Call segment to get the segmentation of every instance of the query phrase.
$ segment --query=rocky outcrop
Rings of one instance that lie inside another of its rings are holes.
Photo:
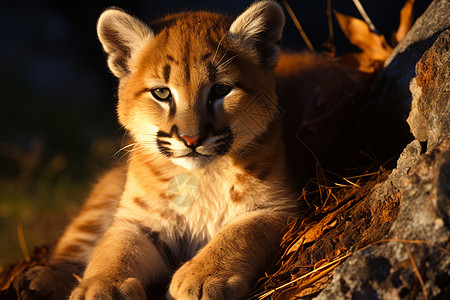
[[[427,143],[427,150],[431,150],[448,136],[450,125],[450,106],[448,102],[450,89],[450,51],[449,47],[450,35],[450,30],[447,30],[440,34],[431,48],[425,52],[421,59],[416,66],[416,72],[417,76],[412,79],[410,83],[410,90],[413,95],[411,106],[411,111],[407,120],[413,134],[417,140]]]
[[[441,33],[450,27],[449,9],[450,5],[449,0],[434,0],[424,13],[416,22],[404,39],[397,46],[390,57],[385,63],[384,69],[372,87],[368,99],[364,101],[361,111],[361,121],[368,143],[380,160],[385,160],[390,158],[392,151],[400,152],[414,137],[406,121],[411,111],[413,92],[409,88],[411,81],[415,76],[416,66],[423,55],[433,44]]]
[[[314,299],[450,299],[450,95],[450,17],[450,2],[446,0],[434,0],[428,9],[418,20],[407,36],[395,50],[373,88],[368,101],[362,111],[363,117],[371,111],[372,118],[367,118],[367,123],[379,118],[385,122],[384,127],[367,126],[376,138],[369,142],[381,141],[399,147],[412,138],[403,151],[388,179],[374,188],[370,196],[371,205],[375,208],[390,196],[401,192],[401,204],[399,213],[385,240],[355,253],[342,265],[335,270],[333,279],[329,285],[317,295]]]
[[[428,153],[420,155],[420,145],[416,140],[407,147],[399,162],[405,167],[412,161],[417,159],[416,163],[408,170],[408,174],[401,177],[397,187],[402,194],[401,206],[399,214],[385,241],[355,253],[347,262],[335,271],[333,281],[319,294],[318,299],[420,299],[424,294],[421,285],[422,279],[427,295],[433,299],[450,299],[450,235],[448,219],[450,200],[450,140],[448,139]]]

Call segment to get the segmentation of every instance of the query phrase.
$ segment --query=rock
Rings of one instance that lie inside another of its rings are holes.
[[[423,53],[431,47],[440,33],[450,27],[449,9],[450,3],[448,0],[434,0],[420,18],[419,17],[405,38],[399,43],[385,63],[384,70],[373,87],[371,100],[377,103],[381,101],[388,103],[396,109],[395,114],[398,114],[404,121],[409,116],[412,97],[409,87],[410,81],[415,75],[415,68],[416,64],[423,55]],[[378,97],[381,95],[385,97]]]
[[[429,49],[440,34],[450,27],[450,2],[446,0],[434,0],[416,22],[407,35],[397,46],[390,57],[385,63],[384,69],[373,85],[369,97],[363,104],[361,111],[361,122],[367,142],[380,160],[389,159],[393,149],[398,153],[413,139],[406,121],[410,111],[413,91],[409,89],[410,83],[415,74],[416,64],[423,55],[425,51]]]
[[[373,88],[367,105],[363,109],[362,115],[373,113],[387,113],[387,127],[392,129],[377,135],[379,139],[388,133],[394,136],[388,142],[400,138],[402,143],[411,138],[415,139],[408,143],[397,162],[397,166],[386,181],[376,186],[369,197],[374,209],[390,196],[400,192],[402,196],[400,210],[397,218],[386,237],[385,241],[356,252],[342,265],[334,271],[334,277],[330,284],[313,299],[450,299],[450,103],[449,98],[450,74],[450,34],[449,1],[434,0],[424,14],[416,23],[411,31],[395,50],[392,58],[387,61],[386,66]],[[395,130],[394,124],[403,126],[401,130]]]
[[[394,169],[392,171],[388,178],[383,182],[374,187],[369,196],[368,195],[371,208],[375,211],[378,206],[380,206],[381,201],[383,201],[389,197],[395,195],[400,192],[400,183],[402,179],[407,173],[412,166],[417,162],[420,157],[421,151],[421,144],[416,140],[415,140],[405,147],[405,148],[397,162],[397,167]]]
[[[446,30],[440,34],[431,48],[425,52],[422,58],[416,65],[416,74],[418,75],[411,80],[410,89],[413,95],[411,106],[411,112],[408,117],[407,121],[415,138],[422,142],[427,142],[428,150],[432,149],[444,139],[450,133],[450,111],[450,106],[448,102],[450,87],[450,52],[449,48],[450,34],[450,30]]]
[[[354,253],[349,260],[335,271],[333,281],[314,299],[387,299],[416,298],[420,299],[423,295],[415,269],[412,264],[412,258],[424,282],[429,296],[440,299],[450,299],[450,233],[448,220],[444,219],[448,216],[450,201],[449,187],[450,179],[450,138],[429,153],[422,155],[418,162],[410,169],[408,174],[401,180],[399,188],[402,193],[402,204],[398,217],[386,238],[391,241],[371,246],[367,249]],[[437,179],[445,184],[436,184]],[[405,243],[404,240],[408,240],[412,243]],[[436,245],[445,249],[439,249]]]
[[[389,235],[391,238],[404,239],[421,239],[440,244],[447,242],[450,235],[448,215],[450,202],[450,194],[448,193],[450,182],[450,139],[446,139],[443,143],[421,157],[401,182],[400,190],[402,193],[402,205],[397,219],[390,231]]]

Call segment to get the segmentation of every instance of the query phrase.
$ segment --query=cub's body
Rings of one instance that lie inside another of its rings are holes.
[[[235,20],[218,14],[202,12],[176,14],[147,25],[117,9],[106,10],[99,19],[98,34],[108,58],[109,68],[119,80],[118,114],[120,122],[130,133],[132,141],[127,165],[112,170],[103,177],[94,189],[81,212],[68,228],[54,249],[49,268],[38,267],[27,274],[42,291],[53,287],[53,298],[71,294],[71,299],[144,299],[156,297],[161,290],[169,289],[168,297],[176,299],[243,299],[266,265],[277,252],[280,231],[287,223],[287,219],[297,213],[295,197],[286,183],[284,152],[273,70],[279,54],[279,42],[284,21],[283,11],[274,1],[262,1],[254,4]],[[73,273],[83,278],[78,284],[74,279]]]

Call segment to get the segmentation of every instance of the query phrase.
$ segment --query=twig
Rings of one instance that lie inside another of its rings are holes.
[[[301,36],[309,49],[309,50],[314,51],[314,48],[303,29],[298,20],[287,1],[285,0],[281,0],[282,3],[289,14],[294,23],[298,30]]]
[[[74,273],[72,273],[72,276],[76,279],[78,283],[81,283],[82,282],[82,278],[76,274]]]
[[[22,223],[19,221],[17,225],[17,233],[19,242],[22,252],[24,256],[25,261],[30,262],[31,260],[26,244],[24,236]]]
[[[321,266],[303,275],[302,276],[292,280],[289,282],[275,288],[265,293],[253,296],[254,297],[249,298],[250,300],[257,299],[261,300],[269,296],[275,292],[288,286],[294,283],[307,277],[308,276],[328,268],[334,269],[341,261],[349,257],[352,253],[348,253],[339,258],[336,258],[335,260]]]
[[[331,44],[331,42],[334,38],[334,33],[332,19],[332,15],[331,0],[327,0],[327,10],[326,15],[327,13],[328,24],[329,36],[328,40]]]
[[[338,174],[328,170],[324,170],[327,172],[335,176],[339,177],[343,180],[347,182],[351,185],[355,187],[360,188],[361,186]],[[333,183],[338,186],[347,187],[347,185],[340,184],[338,183]]]
[[[333,57],[336,55],[336,47],[334,41],[334,33],[332,15],[332,11],[331,0],[327,0],[327,8],[326,12],[327,18],[328,27],[329,35],[327,41],[323,44],[327,49],[330,52],[327,54]]]
[[[398,242],[408,244],[426,244],[434,247],[438,249],[442,252],[447,254],[450,255],[450,251],[436,244],[429,241],[423,240],[415,240],[395,239],[381,239],[383,240],[376,241],[369,244],[361,248],[356,249],[359,250],[357,251],[363,250],[373,245],[382,243],[391,242]]]
[[[408,253],[410,260],[412,266],[421,286],[423,294],[425,300],[428,300],[428,296],[426,288],[424,282],[420,273],[415,262],[411,252],[408,244],[405,244],[405,247]]]
[[[353,0],[354,3],[359,12],[365,21],[368,25],[371,31],[377,34],[379,34],[379,33],[368,16],[359,0]]]
[[[321,194],[320,195],[322,194],[321,188],[322,188],[321,184],[321,180],[324,186],[327,181],[326,178],[324,174],[323,169],[318,158],[309,146],[297,135],[296,137],[299,142],[300,140],[300,142],[311,155],[314,159],[316,163],[316,176],[318,181],[319,179],[317,186],[318,184],[319,190],[317,191]]]

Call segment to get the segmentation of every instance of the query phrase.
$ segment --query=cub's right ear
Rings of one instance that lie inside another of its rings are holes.
[[[247,50],[247,52],[256,56],[261,64],[266,67],[273,68],[276,63],[280,53],[280,42],[285,19],[282,7],[274,1],[258,1],[253,4],[237,18],[232,24],[228,33],[229,38]]]
[[[103,48],[108,55],[108,65],[113,74],[117,77],[120,78],[130,73],[129,64],[129,60],[138,49],[147,41],[153,37],[153,31],[141,21],[119,9],[113,8],[103,12],[99,18],[97,25],[97,32],[99,39],[102,44]]]

